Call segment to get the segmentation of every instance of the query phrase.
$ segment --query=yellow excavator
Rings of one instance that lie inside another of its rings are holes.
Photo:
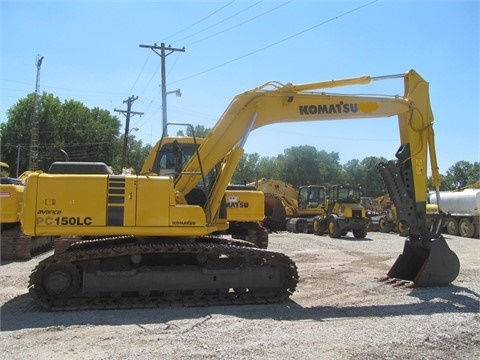
[[[263,223],[265,227],[272,231],[282,231],[286,230],[287,223],[288,219],[298,217],[299,203],[298,205],[299,191],[290,184],[278,179],[272,179],[262,178],[247,184],[248,186],[252,186],[257,190],[263,192],[265,204],[264,206],[265,216]],[[300,230],[295,231],[300,233]],[[304,191],[307,190],[306,186]]]
[[[32,296],[40,306],[50,310],[151,307],[174,304],[197,305],[268,303],[286,300],[296,289],[298,281],[297,266],[287,255],[254,247],[228,245],[213,234],[228,227],[225,194],[235,169],[243,154],[243,147],[251,131],[269,124],[288,122],[375,118],[398,116],[401,144],[396,154],[397,160],[379,164],[380,173],[397,208],[399,218],[408,222],[410,232],[401,254],[386,276],[412,282],[414,286],[444,286],[456,279],[459,271],[459,260],[440,233],[430,231],[425,224],[425,208],[427,189],[427,155],[430,154],[434,184],[438,187],[440,183],[434,144],[433,117],[430,106],[427,82],[413,70],[405,74],[376,77],[370,76],[297,85],[271,82],[236,96],[178,176],[118,175],[74,175],[34,173],[28,177],[24,193],[24,205],[21,219],[24,232],[31,236],[59,235],[53,255],[41,261],[30,275],[29,289]],[[327,94],[324,89],[352,85],[358,85],[392,78],[404,78],[404,96],[376,96]],[[188,196],[193,191],[198,192],[198,185],[212,169],[217,169],[213,180],[204,188],[203,196]],[[93,236],[88,240],[78,240],[77,236]]]
[[[17,178],[10,177],[10,168],[8,164],[0,161],[0,256],[1,260],[26,260],[39,253],[53,248],[54,236],[39,236],[35,237],[26,236],[21,230],[20,215],[23,202],[24,181],[30,172],[25,172]]]

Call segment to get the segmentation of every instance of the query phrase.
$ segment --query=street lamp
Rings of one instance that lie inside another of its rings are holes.
[[[167,121],[167,113],[166,108],[167,106],[166,101],[165,101],[163,105],[164,107],[163,112],[164,116],[163,123],[163,131],[165,132],[164,136],[166,136],[168,135],[166,127]],[[165,99],[166,99],[166,95],[172,94],[176,94],[176,97],[181,97],[182,95],[181,91],[180,89],[176,89],[178,90],[169,91],[165,93]]]
[[[166,91],[166,95],[175,93],[177,97],[181,97],[182,95],[181,90],[179,89],[175,90],[167,92]]]

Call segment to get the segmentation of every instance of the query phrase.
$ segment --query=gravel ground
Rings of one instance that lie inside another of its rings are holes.
[[[165,357],[180,359],[401,359],[469,359],[480,358],[480,331],[479,301],[480,287],[479,268],[480,240],[463,238],[446,235],[447,242],[460,258],[461,268],[459,276],[449,287],[409,289],[388,285],[376,280],[386,273],[402,250],[404,239],[394,234],[369,233],[366,239],[359,241],[347,236],[340,239],[302,234],[277,233],[270,236],[270,249],[288,254],[297,263],[300,279],[297,290],[287,302],[269,305],[223,306],[210,307],[88,311],[50,313],[37,309],[27,292],[28,275],[38,261],[51,254],[44,254],[27,261],[3,262],[0,268],[1,291],[0,295],[1,317],[0,352],[4,359],[146,359]]]

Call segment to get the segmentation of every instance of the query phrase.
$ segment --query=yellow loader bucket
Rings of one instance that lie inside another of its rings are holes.
[[[460,263],[458,257],[448,246],[443,236],[430,240],[429,247],[420,247],[412,245],[409,238],[405,241],[403,252],[398,258],[388,273],[388,277],[397,279],[413,281],[415,287],[446,286],[456,279],[459,273],[460,267]]]

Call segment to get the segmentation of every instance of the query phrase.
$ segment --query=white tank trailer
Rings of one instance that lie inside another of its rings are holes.
[[[461,191],[440,191],[440,210],[450,215],[450,219],[446,223],[446,231],[451,235],[459,235],[463,237],[479,237],[480,201],[480,189],[465,189]],[[436,192],[429,192],[429,201],[433,204],[437,204]]]

